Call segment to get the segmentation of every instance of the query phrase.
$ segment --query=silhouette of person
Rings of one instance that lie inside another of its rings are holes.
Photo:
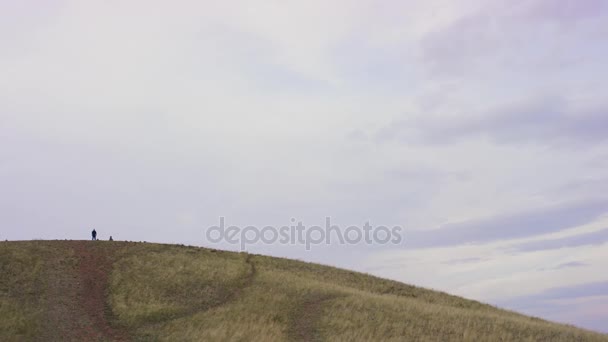
[[[93,229],[92,233],[91,231],[92,236],[92,240],[97,240],[97,233],[95,229]]]
[[[110,235],[109,241],[113,241],[112,235],[111,237]]]

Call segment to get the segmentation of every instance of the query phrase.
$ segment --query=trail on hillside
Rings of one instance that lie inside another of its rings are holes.
[[[171,321],[194,315],[195,314],[213,309],[225,305],[238,298],[242,293],[246,289],[252,285],[257,273],[256,267],[252,260],[252,255],[248,253],[245,262],[249,267],[249,272],[241,278],[241,284],[218,301],[210,305],[208,304],[193,307],[182,312],[174,315],[170,318],[161,322],[159,322],[148,324],[148,326],[152,326],[160,324],[164,324]]]
[[[231,292],[219,302],[214,305],[203,308],[203,310],[197,310],[200,311],[207,310],[224,305],[232,301],[237,298],[241,295],[243,291],[252,285],[257,273],[256,267],[252,260],[252,255],[248,253],[245,259],[245,263],[249,266],[250,269],[246,276],[242,277],[242,284],[235,289],[235,290]]]
[[[251,259],[252,255],[248,254],[245,260],[245,264],[246,262],[250,267],[250,271],[246,277],[245,277],[243,286],[237,288],[237,291],[235,291],[234,296],[236,296],[241,293],[244,289],[252,285],[254,279],[257,274],[256,266],[255,265]]]
[[[317,341],[321,339],[317,326],[321,316],[322,316],[322,310],[323,304],[327,301],[337,298],[337,295],[327,294],[322,295],[317,295],[309,299],[303,303],[297,309],[294,322],[292,323],[291,334],[293,339],[299,341]]]
[[[210,310],[210,309],[224,305],[232,301],[237,298],[241,295],[243,291],[252,285],[257,273],[256,267],[252,260],[252,255],[248,253],[245,259],[245,263],[250,267],[249,271],[246,276],[242,277],[242,284],[235,289],[235,290],[231,292],[220,301],[211,306],[208,306],[195,311],[203,311]]]
[[[101,248],[95,248],[95,242],[83,241],[70,241],[65,243],[61,251],[52,255],[47,262],[48,282],[47,286],[48,296],[46,306],[48,310],[43,324],[45,333],[41,336],[40,341],[125,341],[130,340],[128,334],[122,330],[111,326],[107,318],[111,313],[106,304],[106,294],[107,284],[112,265],[111,255],[115,249],[108,246]],[[65,251],[73,251],[73,258],[69,259],[65,257]]]
[[[188,317],[172,326],[159,326],[170,321],[173,317],[168,317],[155,325],[120,327],[108,307],[109,279],[113,266],[118,259],[134,255],[146,258],[150,253],[161,252],[166,248],[159,246],[126,248],[127,243],[84,241],[21,241],[0,243],[0,266],[10,266],[0,280],[0,299],[10,304],[0,325],[0,341],[99,341],[156,340],[168,336],[180,336],[174,339],[204,340],[220,336],[239,338],[278,337],[284,331],[288,340],[315,341],[331,336],[335,339],[363,337],[379,340],[385,339],[444,340],[456,339],[477,340],[517,340],[606,341],[605,335],[506,311],[438,292],[421,289],[416,292],[422,294],[419,300],[403,299],[399,292],[410,293],[413,286],[391,282],[388,296],[377,293],[386,287],[386,280],[371,277],[362,279],[369,283],[354,296],[351,273],[313,264],[315,274],[301,271],[312,266],[296,261],[277,260],[255,255],[224,253],[219,257],[229,257],[230,269],[220,269],[223,283],[217,284],[212,274],[208,281],[216,287],[195,287],[185,294],[174,304],[189,306],[185,310],[199,309],[200,317]],[[180,263],[204,261],[206,253],[191,253],[192,259],[171,250],[168,257],[178,254]],[[322,324],[333,314],[351,322],[348,327]],[[303,282],[296,287],[283,276],[271,277],[274,269]],[[270,296],[281,296],[278,300],[264,303],[264,290]],[[177,280],[169,291],[180,291],[181,278]],[[370,317],[383,310],[387,311],[380,321]],[[317,274],[331,274],[325,279],[327,284],[320,283]],[[211,293],[206,303],[194,301]],[[335,308],[338,299],[352,298]],[[405,310],[396,310],[394,305],[401,306]],[[222,317],[212,317],[219,312]]]
[[[125,332],[110,325],[107,318],[112,315],[110,307],[106,303],[108,281],[112,268],[113,261],[111,255],[114,250],[111,246],[104,246],[93,251],[90,243],[84,242],[80,242],[74,245],[75,256],[79,259],[79,270],[80,286],[79,301],[82,306],[96,328],[98,338],[106,338],[115,341],[124,341],[128,340],[128,334]]]

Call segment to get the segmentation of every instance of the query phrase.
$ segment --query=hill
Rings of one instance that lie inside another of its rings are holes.
[[[608,341],[608,336],[517,314],[471,300],[350,271],[292,260],[184,246],[143,243],[95,241],[23,241],[19,242],[0,242],[0,341],[196,341],[209,340],[258,341],[312,340],[353,341],[407,340],[418,341]]]

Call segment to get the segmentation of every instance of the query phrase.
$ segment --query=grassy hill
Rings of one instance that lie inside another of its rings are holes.
[[[183,246],[141,243],[96,241],[25,241],[21,242],[0,242],[0,341],[205,341],[210,340],[259,341],[312,340],[352,341],[404,341],[608,341],[608,336],[513,313],[471,300],[350,271],[285,259]]]

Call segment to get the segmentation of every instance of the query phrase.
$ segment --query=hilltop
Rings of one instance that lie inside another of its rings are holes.
[[[608,336],[519,314],[455,296],[346,270],[286,259],[184,246],[145,243],[94,241],[22,241],[18,242],[0,242],[0,340],[5,341],[132,341],[195,341],[210,340],[259,341],[312,340],[352,341],[408,340],[425,341],[608,341]]]

